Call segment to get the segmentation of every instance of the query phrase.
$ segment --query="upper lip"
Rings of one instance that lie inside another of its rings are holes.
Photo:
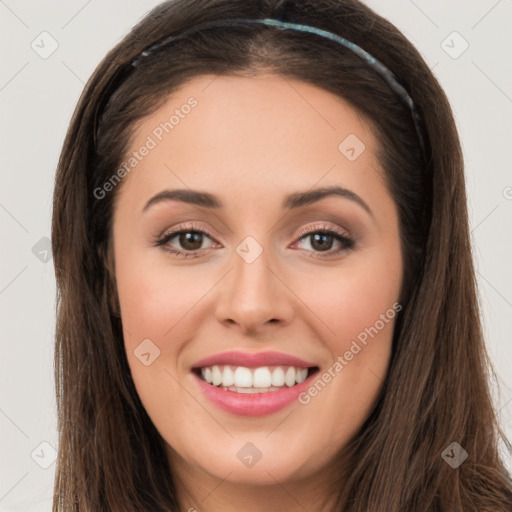
[[[299,358],[288,354],[270,351],[256,353],[252,353],[240,351],[228,351],[210,356],[202,359],[193,364],[191,368],[199,368],[216,365],[220,365],[224,364],[228,365],[248,367],[277,366],[289,366],[306,368],[317,366],[313,363],[305,361]]]

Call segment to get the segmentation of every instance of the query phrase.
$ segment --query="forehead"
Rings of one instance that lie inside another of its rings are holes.
[[[148,195],[157,192],[164,182],[182,188],[208,189],[220,196],[226,190],[264,192],[312,187],[317,183],[323,186],[335,184],[353,185],[360,189],[381,184],[381,172],[375,156],[376,141],[367,122],[355,108],[338,96],[314,85],[270,74],[265,74],[254,77],[222,76],[206,75],[194,78],[169,97],[163,106],[136,125],[131,145],[125,160],[138,153],[136,163],[125,180],[132,193]]]

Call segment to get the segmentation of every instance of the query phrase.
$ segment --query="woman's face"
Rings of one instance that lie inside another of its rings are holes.
[[[203,76],[190,81],[162,107],[136,127],[114,213],[114,256],[126,351],[134,383],[147,413],[166,442],[172,469],[185,478],[220,479],[242,483],[297,482],[326,472],[341,448],[357,433],[373,407],[387,370],[403,272],[396,207],[387,189],[375,155],[376,143],[366,123],[347,102],[315,86],[267,74],[255,78]],[[314,191],[333,187],[342,192],[326,195]]]

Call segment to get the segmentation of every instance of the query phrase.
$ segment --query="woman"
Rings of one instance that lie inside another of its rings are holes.
[[[59,295],[56,353],[60,439],[54,510],[188,510],[471,511],[510,510],[512,485],[497,448],[502,435],[493,410],[488,381],[489,363],[480,326],[468,226],[462,154],[452,113],[444,92],[415,48],[396,28],[357,0],[290,1],[174,0],[156,7],[106,56],[89,81],[73,117],[59,163],[54,197],[53,248]]]

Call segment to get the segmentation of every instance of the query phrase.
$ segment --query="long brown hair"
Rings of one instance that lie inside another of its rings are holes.
[[[405,265],[400,314],[396,320],[390,366],[374,409],[354,439],[341,452],[336,510],[348,512],[509,511],[512,503],[512,484],[499,454],[500,441],[511,449],[498,424],[489,387],[494,374],[486,351],[481,327],[469,233],[462,153],[453,115],[445,93],[416,49],[396,27],[357,0],[175,0],[162,3],[146,15],[104,58],[88,81],[71,120],[58,165],[54,197],[52,239],[58,294],[55,364],[58,409],[59,445],[53,510],[80,511],[179,511],[163,440],[144,409],[133,384],[123,344],[123,332],[117,304],[111,248],[113,203],[122,183],[100,200],[93,192],[110,178],[123,160],[137,122],[156,110],[171,94],[192,78],[205,74],[251,76],[264,70],[313,84],[343,98],[359,111],[377,135],[379,161],[385,172],[387,185],[399,211],[401,245]],[[201,30],[154,53],[118,86],[99,120],[97,142],[93,136],[96,109],[105,99],[103,91],[118,68],[161,37],[212,19],[235,18],[276,18],[315,26],[336,33],[362,47],[392,70],[414,100],[425,127],[426,152],[420,152],[410,113],[380,76],[357,56],[335,43],[315,35],[283,31],[259,25]],[[456,441],[469,455],[455,470],[442,458],[443,451]]]

